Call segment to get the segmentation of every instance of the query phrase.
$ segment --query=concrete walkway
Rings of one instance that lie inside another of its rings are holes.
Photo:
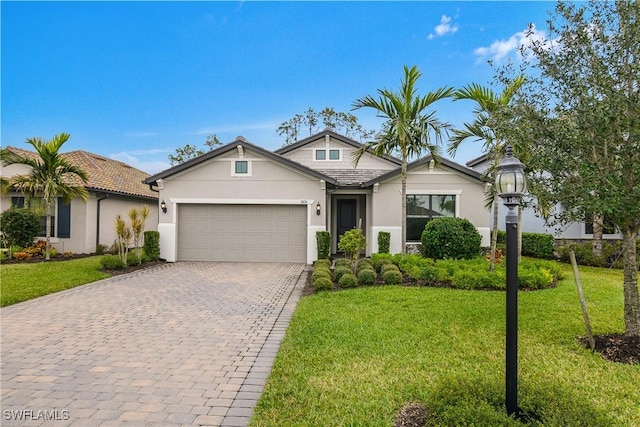
[[[277,351],[303,287],[305,266],[299,264],[203,263],[184,262],[164,265],[88,285],[1,309],[1,426],[172,426],[177,425],[246,426],[268,376]]]

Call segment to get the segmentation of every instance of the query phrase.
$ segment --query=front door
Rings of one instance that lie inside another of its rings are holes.
[[[338,242],[340,237],[345,232],[350,230],[356,227],[357,225],[356,209],[357,201],[356,199],[337,199],[337,232]]]

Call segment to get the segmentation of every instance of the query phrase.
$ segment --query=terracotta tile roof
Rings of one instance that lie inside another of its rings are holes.
[[[61,154],[71,163],[87,172],[89,179],[84,185],[89,191],[103,191],[141,197],[157,199],[159,194],[151,190],[148,185],[142,182],[151,175],[145,172],[119,161],[107,158],[96,154],[81,150]],[[7,149],[19,156],[35,158],[37,153],[14,147],[7,147]],[[82,184],[81,180],[75,178],[70,179],[74,184],[78,185]]]

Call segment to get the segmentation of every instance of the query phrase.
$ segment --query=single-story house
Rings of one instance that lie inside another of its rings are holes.
[[[73,200],[68,206],[61,198],[57,199],[53,208],[51,245],[61,253],[69,251],[73,253],[94,253],[98,244],[108,247],[112,246],[116,237],[114,228],[116,215],[120,213],[128,222],[128,211],[132,208],[139,208],[143,205],[148,205],[150,214],[145,224],[145,230],[157,230],[158,216],[158,193],[153,191],[143,181],[150,175],[125,163],[81,150],[61,154],[71,163],[87,172],[89,179],[84,185],[90,195],[86,203],[79,199]],[[14,205],[20,207],[24,205],[24,194],[12,192],[0,197],[0,213]],[[0,176],[7,178],[17,175],[27,174],[31,171],[28,166],[17,164],[6,166],[0,165]],[[8,150],[21,157],[36,157],[35,152],[9,146]],[[45,220],[43,216],[41,234],[43,239],[45,234]],[[83,184],[78,179],[77,184]]]
[[[378,251],[377,236],[380,231],[391,232],[391,252],[401,252],[401,161],[393,157],[378,157],[367,152],[354,167],[352,154],[362,144],[329,130],[317,134],[272,152],[250,143],[240,136],[232,142],[198,157],[147,178],[145,182],[155,191],[159,191],[159,200],[163,208],[159,220],[161,257],[169,261],[195,260],[202,261],[281,261],[311,263],[317,258],[316,231],[327,230],[332,234],[332,253],[337,251],[338,236],[355,227],[362,228],[367,238],[367,255]],[[483,203],[485,183],[479,173],[444,158],[437,166],[430,156],[409,164],[408,170],[407,195],[408,241],[418,242],[426,221],[439,216],[454,216],[467,218],[477,227],[487,246],[489,239],[487,212]]]
[[[593,221],[579,221],[573,222],[564,227],[552,227],[547,225],[544,219],[535,211],[533,207],[528,207],[522,210],[522,231],[526,232],[552,234],[554,238],[559,240],[563,239],[574,240],[593,240]],[[490,162],[486,154],[466,162],[466,166],[484,175],[490,166]],[[618,232],[610,221],[605,217],[603,232],[603,239],[612,240],[618,240],[622,239],[622,234]],[[505,227],[506,208],[501,202],[499,205],[499,223],[498,228],[504,231]],[[527,195],[527,201],[532,203],[536,200],[532,197]],[[561,211],[562,206],[556,206],[556,210]]]

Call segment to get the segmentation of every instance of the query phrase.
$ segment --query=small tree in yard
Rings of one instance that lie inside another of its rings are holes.
[[[341,236],[338,244],[338,248],[343,251],[346,257],[351,260],[353,270],[355,271],[356,262],[359,256],[359,253],[366,248],[366,239],[360,229],[355,228],[346,232]]]
[[[145,222],[149,215],[149,210],[147,205],[143,205],[140,209],[133,208],[129,210],[128,214],[130,221],[130,226],[131,234],[133,238],[134,248],[141,248],[141,240],[144,234]],[[142,264],[142,250],[138,249],[136,253],[136,256],[138,260],[138,264]]]
[[[1,213],[0,220],[0,227],[2,231],[3,237],[9,247],[15,245],[25,248],[31,246],[35,238],[38,234],[40,230],[40,219],[38,215],[29,209],[13,207]]]
[[[127,265],[127,258],[129,246],[131,241],[132,233],[131,227],[125,222],[119,214],[115,218],[116,244],[118,250],[118,255],[124,264]]]

